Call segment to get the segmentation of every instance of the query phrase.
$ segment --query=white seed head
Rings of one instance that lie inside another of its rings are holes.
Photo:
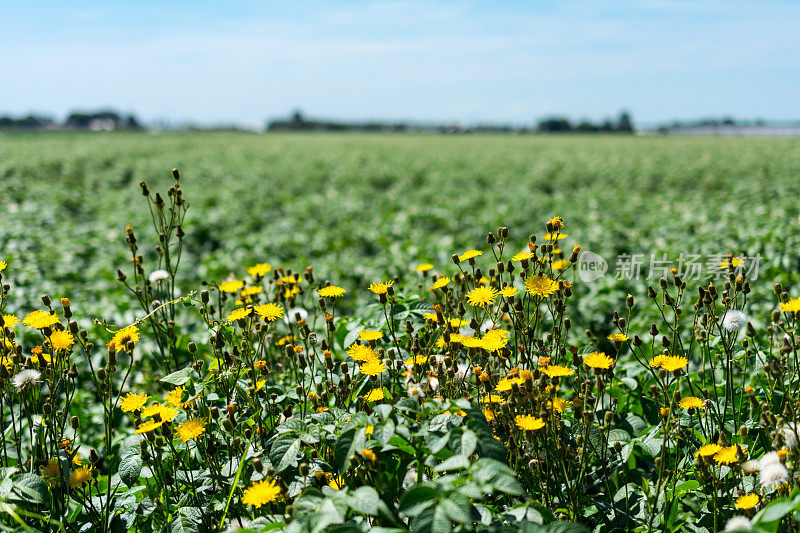
[[[749,531],[752,526],[751,521],[747,518],[743,516],[735,516],[727,521],[724,531],[726,532],[741,531]]]
[[[25,369],[13,376],[12,382],[15,388],[20,391],[30,386],[31,387],[39,382],[41,375],[39,371],[32,369]]]
[[[156,283],[165,280],[169,278],[169,274],[166,270],[160,269],[154,271],[149,275],[148,280],[152,283]]]
[[[746,314],[739,310],[732,309],[732,310],[727,311],[723,319],[722,324],[723,329],[729,332],[737,332],[747,324],[747,318]]]

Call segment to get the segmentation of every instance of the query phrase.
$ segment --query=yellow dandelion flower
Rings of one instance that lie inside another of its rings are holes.
[[[612,334],[607,337],[610,341],[617,342],[624,342],[630,339],[627,335],[620,333],[615,333],[613,334]]]
[[[60,485],[62,478],[60,465],[57,459],[51,459],[48,460],[48,464],[42,467],[42,476],[49,486],[54,487]]]
[[[323,288],[317,291],[317,294],[321,297],[334,298],[343,296],[346,292],[346,290],[340,287],[331,285]]]
[[[492,410],[487,408],[483,410],[483,413],[487,421],[491,421],[495,419],[496,417],[496,413]]]
[[[384,372],[387,370],[383,362],[376,358],[371,360],[367,361],[360,365],[359,373],[366,375],[374,376]]]
[[[0,261],[0,272],[4,270],[7,266],[7,265],[6,261]]]
[[[760,499],[759,495],[754,493],[743,495],[738,498],[735,503],[735,507],[742,509],[750,509],[755,507],[759,503]]]
[[[514,287],[504,287],[498,292],[504,297],[508,298],[512,297],[516,295],[518,291],[518,289]]]
[[[503,403],[504,401],[502,397],[498,395],[494,395],[490,394],[483,397],[480,401],[480,403]]]
[[[48,340],[53,350],[57,352],[69,349],[75,342],[73,335],[66,331],[58,330],[60,331],[54,331],[50,336]]]
[[[532,431],[540,429],[544,427],[545,425],[544,421],[540,418],[535,417],[531,415],[516,415],[515,418],[515,422],[518,427],[523,430],[528,431]]]
[[[365,448],[364,447],[361,451],[361,455],[370,462],[372,463],[376,462],[377,458],[375,452],[369,449]]]
[[[511,260],[517,262],[515,261],[520,261],[533,258],[535,254],[533,252],[527,251],[529,252],[520,252],[512,256]]]
[[[562,270],[569,266],[570,265],[569,261],[562,259],[561,260],[557,260],[552,262],[550,267],[554,270]]]
[[[345,487],[345,482],[342,477],[337,475],[330,478],[329,483],[328,481],[328,486],[338,491]]]
[[[171,421],[177,416],[178,412],[174,407],[162,405],[158,411],[159,418],[163,421]]]
[[[798,297],[788,301],[784,303],[780,303],[781,311],[786,312],[796,313],[800,313],[800,297]]]
[[[673,372],[677,370],[682,369],[688,365],[688,359],[684,357],[676,356],[665,356],[661,361],[661,368],[669,372]]]
[[[424,263],[419,265],[414,269],[419,272],[423,272],[431,270],[433,267],[433,265],[428,263]]]
[[[229,322],[235,322],[239,320],[243,319],[252,314],[253,308],[248,307],[244,308],[239,308],[235,309],[228,315],[227,320]]]
[[[494,288],[483,286],[474,289],[468,293],[467,297],[469,305],[475,306],[484,307],[488,304],[491,305],[496,297],[497,292]]]
[[[702,457],[713,456],[723,448],[721,446],[715,443],[711,443],[703,446],[695,453],[695,457]]]
[[[649,362],[649,366],[653,368],[660,368],[667,356],[663,354],[655,356],[653,359],[652,358]]]
[[[376,360],[378,357],[374,350],[370,346],[366,345],[358,344],[354,344],[349,348],[347,349],[346,354],[356,361],[363,362],[372,360]]]
[[[428,356],[419,354],[417,355],[413,355],[408,358],[403,364],[411,366],[416,365],[421,365],[425,364],[428,360]]]
[[[470,335],[462,336],[461,341],[462,345],[468,348],[478,348],[483,347],[483,340]]]
[[[485,333],[482,339],[482,348],[487,351],[492,352],[496,352],[504,348],[508,343],[507,337],[493,332],[499,330],[490,330],[489,332]]]
[[[727,258],[719,263],[719,267],[722,268],[727,269],[730,263],[734,269],[740,266],[744,265],[744,261],[742,258],[734,257],[729,261]]]
[[[513,385],[516,381],[516,379],[504,378],[500,380],[495,388],[496,391],[501,392],[506,392],[511,390]]]
[[[240,293],[240,296],[245,298],[257,294],[261,293],[264,289],[260,286],[254,286],[243,289]]]
[[[70,474],[69,479],[70,488],[75,489],[82,488],[86,484],[92,480],[92,467],[84,467],[72,471]]]
[[[266,320],[271,322],[277,319],[282,318],[284,314],[284,310],[282,306],[272,303],[269,303],[260,305],[254,307],[255,312],[261,317]]]
[[[8,314],[6,315],[0,315],[0,327],[5,328],[15,328],[19,322],[19,318],[13,315]]]
[[[107,345],[108,349],[118,352],[121,350],[126,349],[129,342],[137,343],[140,339],[139,329],[134,325],[130,325],[116,332],[111,340]]]
[[[59,322],[58,318],[54,313],[37,310],[28,314],[23,320],[23,324],[33,329],[42,329],[50,327]]]
[[[361,330],[359,333],[359,338],[364,341],[375,341],[383,338],[383,332],[374,330]]]
[[[440,289],[446,286],[451,282],[451,278],[442,276],[438,279],[430,286],[429,290],[432,291],[439,289]]]
[[[545,276],[537,275],[530,276],[525,279],[525,284],[527,292],[532,295],[543,297],[549,296],[558,290],[559,286],[559,283]]]
[[[263,263],[259,263],[247,269],[248,274],[254,277],[263,276],[272,270],[271,264],[265,262]]]
[[[679,407],[683,409],[705,409],[705,404],[703,400],[697,397],[691,396],[680,399]]]
[[[244,283],[239,280],[232,280],[221,283],[218,287],[219,291],[229,293],[234,293],[238,291],[243,287]]]
[[[204,420],[196,419],[190,419],[178,425],[177,432],[178,436],[184,443],[190,440],[196,440],[205,430],[206,423]]]
[[[559,229],[563,229],[565,227],[564,224],[562,217],[558,216],[556,216],[548,219],[547,223],[557,230]]]
[[[555,232],[553,233],[549,233],[545,234],[542,238],[545,240],[550,241],[554,241],[563,239],[567,237],[567,235],[563,233]]]
[[[255,483],[244,491],[241,502],[245,505],[252,505],[258,508],[266,504],[276,501],[279,497],[281,492],[280,488],[274,480],[263,480]]]
[[[389,286],[393,285],[393,281],[386,281],[388,282],[371,283],[368,289],[376,295],[387,294]]]
[[[426,313],[422,315],[424,319],[429,321],[436,322],[438,321],[438,316],[434,313]]]
[[[548,401],[547,407],[559,413],[563,413],[564,411],[571,404],[566,400],[559,397],[555,397],[552,401]]]
[[[371,402],[382,400],[385,398],[384,393],[382,388],[376,388],[371,390],[365,395],[363,397],[366,401]]]
[[[120,403],[120,409],[124,412],[130,412],[134,411],[139,410],[143,407],[150,397],[146,394],[142,393],[138,394],[129,393],[127,397],[123,398]]]
[[[738,449],[736,445],[734,445],[727,447],[723,448],[719,451],[713,456],[714,460],[719,464],[729,464],[734,463],[738,461],[737,453]]]
[[[587,366],[593,368],[604,369],[608,369],[614,364],[614,360],[612,358],[601,352],[594,352],[587,355],[583,357],[583,363]]]
[[[483,254],[483,252],[478,250],[473,249],[465,252],[459,256],[459,260],[462,261],[466,261],[470,259],[472,259],[479,256]]]
[[[143,409],[140,415],[143,418],[148,418],[153,416],[159,413],[162,406],[158,403],[155,403]]]
[[[139,434],[148,433],[153,431],[159,428],[163,425],[163,421],[157,421],[159,422],[153,420],[142,423],[139,426],[135,432],[135,434]]]
[[[551,378],[562,377],[572,375],[574,374],[574,369],[556,365],[550,365],[541,369],[541,372]]]
[[[170,405],[177,407],[181,405],[182,396],[184,391],[184,386],[179,386],[167,394],[165,398],[165,402]]]

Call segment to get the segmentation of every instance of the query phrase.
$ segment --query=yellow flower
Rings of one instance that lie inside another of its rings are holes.
[[[263,290],[264,289],[260,286],[253,286],[246,288],[241,291],[240,294],[241,297],[246,297],[254,295],[262,292]]]
[[[364,341],[373,341],[381,339],[383,337],[383,333],[381,331],[369,330],[361,330],[359,333],[359,338]]]
[[[135,343],[139,341],[140,337],[139,330],[134,324],[117,331],[107,346],[111,350],[118,352],[123,349],[127,349],[127,344],[131,342]]]
[[[162,421],[171,421],[177,416],[178,412],[174,407],[161,405],[157,413]]]
[[[501,403],[504,401],[502,397],[498,395],[487,395],[481,399],[479,403]]]
[[[544,421],[540,418],[535,417],[531,415],[517,415],[515,418],[516,426],[523,430],[530,431],[541,429],[545,425]]]
[[[495,419],[496,415],[494,411],[488,408],[483,410],[483,413],[487,421],[491,421]]]
[[[476,348],[483,347],[483,339],[476,338],[470,335],[462,336],[461,341],[462,345],[468,348]]]
[[[370,462],[372,463],[376,462],[377,458],[377,457],[374,451],[373,451],[369,449],[365,448],[361,450],[361,455]]]
[[[744,264],[743,259],[735,257],[730,260],[726,259],[719,263],[719,267],[727,269],[730,263],[734,269]]]
[[[754,507],[758,504],[760,500],[759,495],[754,493],[743,495],[738,498],[735,503],[735,507],[742,509],[750,509]]]
[[[60,485],[62,478],[60,465],[57,459],[51,459],[48,460],[48,464],[42,467],[42,476],[49,486],[54,487]]]
[[[512,390],[513,383],[517,382],[517,379],[504,378],[500,380],[495,388],[496,391],[501,392],[506,392]]]
[[[60,330],[58,331],[54,331],[49,338],[50,345],[54,351],[58,352],[63,350],[67,350],[75,343],[74,338],[72,334],[65,331]]]
[[[492,304],[498,292],[494,288],[483,286],[474,289],[468,293],[467,297],[468,299],[468,303],[473,306],[478,306],[483,308],[486,304]]]
[[[266,504],[277,500],[281,492],[280,488],[274,480],[263,480],[254,484],[245,490],[241,501],[245,505],[252,505],[258,508]]]
[[[546,375],[551,378],[562,377],[572,375],[574,374],[574,369],[556,365],[550,365],[545,368],[542,368],[541,371]]]
[[[557,230],[559,229],[563,229],[565,227],[564,224],[562,217],[558,216],[547,219],[549,220],[546,222],[551,225]]]
[[[284,311],[283,306],[272,303],[259,305],[254,307],[255,312],[264,319],[270,322],[283,317]]]
[[[784,303],[780,303],[781,310],[784,312],[799,313],[800,311],[800,296],[789,301]]]
[[[568,236],[565,234],[557,232],[553,233],[549,233],[545,234],[542,238],[545,240],[551,241],[560,240],[565,238]]]
[[[738,449],[736,445],[733,445],[728,447],[723,448],[714,455],[714,460],[719,464],[729,464],[734,463],[738,461],[737,454]]]
[[[259,276],[263,276],[272,270],[271,264],[267,263],[259,263],[247,269],[249,275],[255,277]]]
[[[419,265],[414,269],[419,272],[423,272],[431,270],[433,267],[433,265],[428,263],[424,263]]]
[[[0,315],[0,327],[5,328],[15,328],[19,322],[19,318],[13,315],[8,314],[6,315]]]
[[[524,282],[528,293],[535,296],[545,297],[550,295],[557,291],[559,287],[558,282],[555,281],[545,276],[535,275],[526,278]]]
[[[0,272],[4,270],[7,267],[7,263],[4,261],[0,261]]]
[[[346,290],[340,287],[336,286],[329,286],[321,289],[317,291],[317,292],[320,297],[325,297],[332,298],[339,297],[343,296],[346,292]]]
[[[337,491],[342,489],[345,485],[344,479],[340,476],[337,475],[330,478],[328,485],[330,487]]]
[[[451,278],[447,277],[441,277],[435,281],[433,285],[428,289],[432,291],[443,288],[451,282]]]
[[[459,260],[462,261],[466,261],[473,258],[477,257],[483,254],[483,252],[478,250],[473,249],[465,252],[461,255],[459,256]]]
[[[683,409],[705,409],[705,405],[702,399],[696,397],[690,396],[681,399],[679,403],[679,407]]]
[[[695,456],[701,457],[712,456],[719,452],[722,448],[721,446],[715,443],[711,443],[703,446],[695,453]]]
[[[384,393],[382,388],[375,388],[368,392],[364,397],[365,401],[371,402],[378,401],[384,399]]]
[[[386,368],[383,362],[376,358],[365,362],[360,366],[359,373],[366,375],[373,376],[377,375],[386,371]]]
[[[566,268],[570,264],[568,260],[560,259],[562,260],[553,261],[551,264],[551,268],[554,270],[562,270]]]
[[[70,474],[69,479],[70,488],[76,489],[78,488],[82,488],[84,485],[92,480],[92,467],[84,467],[72,471]]]
[[[232,281],[227,281],[220,284],[218,288],[222,292],[230,293],[234,293],[240,290],[244,285],[242,281],[238,280],[230,280]]]
[[[663,362],[667,356],[663,354],[655,356],[652,360],[649,361],[649,366],[655,368],[660,368]]]
[[[509,334],[505,330],[497,329],[486,331],[482,340],[482,346],[484,350],[491,352],[495,352],[500,350],[506,346],[508,342],[507,335]]]
[[[58,318],[54,313],[37,310],[28,314],[23,320],[23,324],[34,329],[41,329],[50,327],[59,322]]]
[[[205,430],[206,421],[198,419],[190,419],[178,425],[177,432],[178,436],[184,443],[190,440],[196,440]]]
[[[155,403],[142,410],[140,414],[141,418],[148,418],[153,416],[159,413],[161,408],[161,404]]]
[[[561,413],[570,405],[568,401],[562,398],[555,397],[552,402],[548,401],[548,408],[550,408],[557,412]]]
[[[368,289],[375,294],[379,295],[388,293],[388,289],[393,283],[393,281],[389,281],[387,282],[371,283]]]
[[[146,394],[142,393],[138,394],[129,393],[127,397],[123,398],[120,403],[120,407],[123,412],[130,412],[138,410],[143,407],[150,397]]]
[[[180,406],[182,397],[184,390],[184,386],[179,386],[167,394],[165,398],[166,403],[176,407]]]
[[[669,372],[673,372],[680,369],[685,368],[688,364],[688,359],[684,357],[676,356],[665,356],[661,361],[661,368]]]
[[[420,365],[425,364],[428,360],[428,356],[422,355],[412,355],[403,363],[406,365]]]
[[[376,360],[378,357],[374,350],[370,347],[366,345],[357,344],[353,344],[346,352],[348,356],[349,356],[356,361],[364,362],[372,360]]]
[[[139,434],[148,433],[157,429],[161,427],[164,421],[157,421],[151,420],[140,424],[134,434]]]
[[[435,322],[439,321],[438,320],[438,318],[436,314],[434,313],[426,313],[422,316],[425,320],[429,320]]]
[[[607,337],[608,339],[614,342],[623,342],[628,340],[630,338],[626,335],[621,333],[614,333],[616,334],[612,334]]]
[[[601,352],[594,352],[587,355],[583,357],[583,363],[587,366],[593,368],[605,369],[609,369],[614,364],[614,360],[612,358]]]
[[[246,308],[239,308],[235,309],[228,315],[227,320],[229,322],[235,322],[239,320],[243,319],[252,314],[253,308],[248,307]]]
[[[521,261],[526,259],[530,259],[534,257],[534,253],[529,251],[530,252],[520,252],[512,256],[511,260],[514,261]]]
[[[514,287],[504,287],[499,291],[501,295],[508,298],[512,297],[516,295],[518,291],[518,289]]]

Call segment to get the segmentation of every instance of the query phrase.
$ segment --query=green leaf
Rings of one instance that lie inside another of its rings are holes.
[[[469,458],[464,455],[454,455],[440,464],[436,466],[434,470],[437,472],[441,472],[449,470],[458,470],[466,468],[469,466]]]
[[[187,367],[180,370],[174,372],[160,379],[160,381],[168,383],[176,386],[180,386],[185,384],[189,380],[191,375],[192,369],[191,367]]]
[[[22,500],[38,504],[43,504],[47,502],[48,490],[46,484],[40,476],[29,473],[21,475],[14,479],[13,490]]]
[[[285,433],[277,436],[272,445],[270,451],[270,460],[279,474],[291,466],[296,466],[297,462],[297,457],[300,450],[302,441],[301,437],[289,433]]]
[[[334,466],[341,472],[345,471],[349,463],[349,457],[364,447],[366,440],[366,427],[361,427],[348,430],[339,437],[335,445],[335,453]]]
[[[353,494],[348,499],[348,506],[357,512],[371,516],[377,516],[378,514],[380,499],[378,493],[373,487],[367,486],[362,486],[355,490]]]
[[[435,501],[439,494],[437,490],[427,485],[420,485],[403,494],[398,507],[399,511],[409,516],[413,517],[417,515],[423,510],[432,505]]]
[[[118,469],[118,473],[120,478],[126,486],[131,487],[135,485],[141,473],[143,465],[139,449],[139,444],[129,446],[122,455]]]

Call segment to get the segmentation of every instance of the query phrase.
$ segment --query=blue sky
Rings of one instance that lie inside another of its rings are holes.
[[[429,2],[409,0],[289,2],[243,1],[7,1],[0,0],[0,113],[46,112],[61,117],[71,109],[109,107],[138,113],[143,119],[260,125],[267,118],[284,116],[297,107],[310,116],[323,118],[528,123],[551,113],[596,120],[629,109],[638,123],[655,123],[672,119],[730,115],[741,118],[800,119],[800,1],[658,0],[643,2],[589,0],[562,2],[443,1]]]

